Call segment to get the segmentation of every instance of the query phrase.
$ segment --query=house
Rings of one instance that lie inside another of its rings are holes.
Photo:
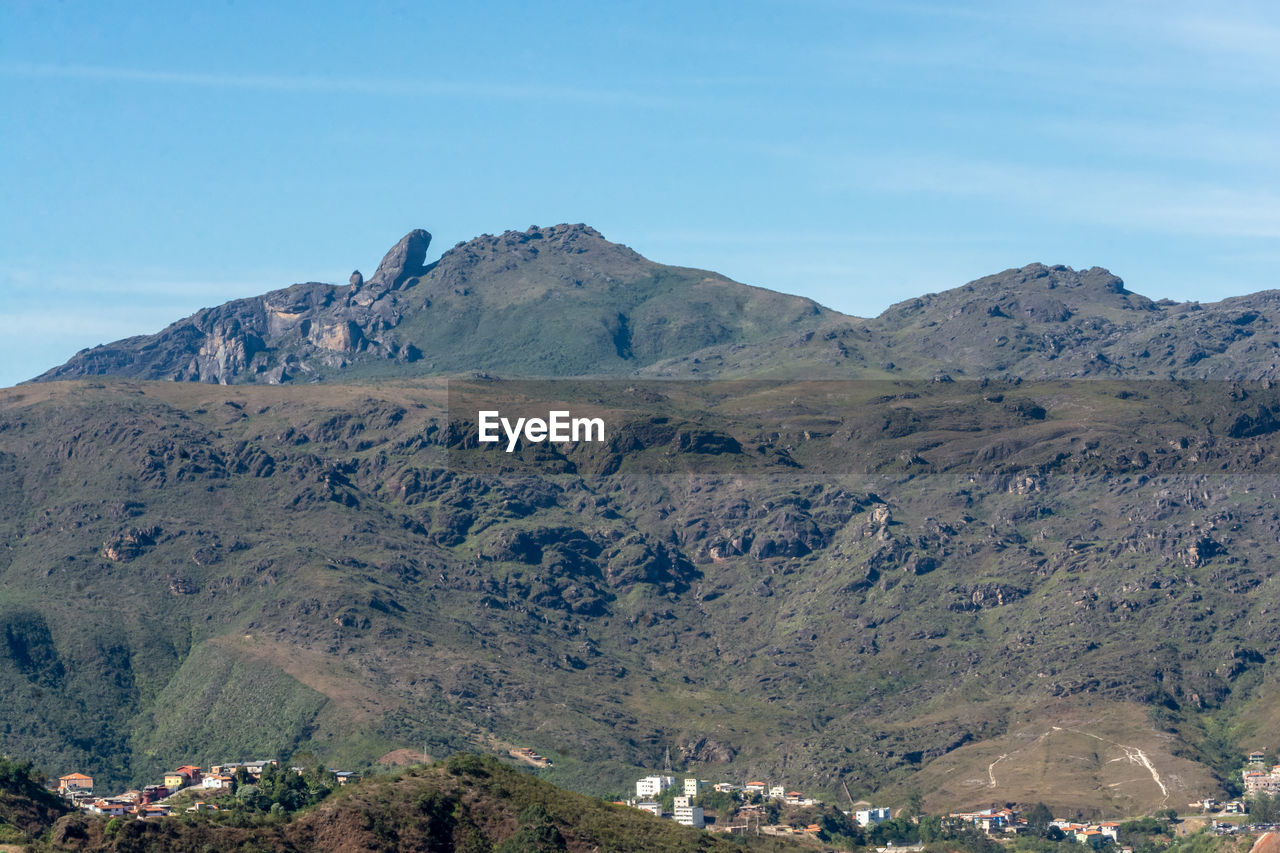
[[[862,827],[867,828],[891,818],[891,809],[887,807],[870,807],[856,810],[853,815],[858,824]]]
[[[200,781],[200,775],[199,768],[186,766],[164,776],[164,785],[171,791],[177,791],[195,784]]]
[[[638,780],[636,784],[636,791],[637,797],[643,799],[656,797],[668,788],[674,786],[675,780],[673,776],[651,775]]]
[[[145,786],[140,795],[138,801],[139,805],[144,805],[156,802],[169,796],[170,790],[165,786]]]
[[[1268,773],[1260,770],[1244,771],[1242,774],[1244,786],[1246,793],[1253,794],[1261,792],[1274,792],[1280,789],[1280,775]]]
[[[229,789],[233,785],[234,778],[229,775],[208,775],[203,777],[201,784],[203,788],[215,790]]]
[[[71,792],[82,790],[92,790],[93,786],[93,781],[92,777],[82,773],[76,772],[59,777],[58,792],[64,794]]]
[[[949,817],[953,820],[969,823],[988,834],[1006,830],[1013,824],[1017,814],[1009,809],[988,809],[979,812],[963,813],[952,813]]]
[[[1099,824],[1099,832],[1105,837],[1113,841],[1118,841],[1118,831],[1121,824],[1118,822],[1110,821]]]
[[[335,772],[335,778],[340,785],[345,785],[349,782],[355,780],[356,776],[354,772],[348,771]]]
[[[785,794],[785,790],[784,786],[778,785],[769,788],[768,795],[770,799],[780,800],[784,798]]]
[[[748,782],[742,787],[745,794],[764,794],[768,786],[765,782],[759,781],[753,781],[752,782]]]
[[[1254,751],[1248,754],[1247,759],[1250,763],[1257,764],[1264,764],[1267,758],[1267,754],[1262,751]]]
[[[652,801],[643,801],[635,803],[635,808],[646,811],[656,816],[661,817],[662,813],[661,807],[659,803]]]
[[[677,804],[674,808],[674,820],[681,825],[693,827],[701,829],[705,827],[705,820],[702,807],[696,806],[688,805],[688,797],[683,798],[677,798],[685,801],[684,805]]]
[[[160,804],[148,804],[139,806],[136,813],[139,818],[144,818],[165,817],[170,816],[171,810],[169,806]]]
[[[218,806],[202,801],[196,801],[185,810],[189,813],[194,812],[201,812],[218,810]]]
[[[128,811],[128,804],[113,800],[99,799],[90,804],[88,808],[92,812],[110,817],[114,817],[123,816]]]
[[[271,760],[264,760],[247,762],[243,765],[248,773],[256,779],[261,777],[263,770],[266,766],[278,766],[278,762],[273,759]]]
[[[790,805],[799,805],[803,804],[805,797],[801,792],[795,791],[785,793],[784,802]]]
[[[96,799],[92,791],[82,790],[68,792],[63,796],[70,799],[72,805],[78,808],[88,808],[92,803]]]
[[[723,793],[736,793],[741,790],[741,787],[733,783],[724,782],[714,784],[713,788],[716,792]]]

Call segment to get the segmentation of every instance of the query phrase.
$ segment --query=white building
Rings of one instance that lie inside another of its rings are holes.
[[[659,803],[651,801],[642,801],[635,804],[635,808],[649,812],[659,817],[663,816],[661,806]]]
[[[695,798],[699,796],[704,786],[704,782],[693,777],[683,779],[683,789],[686,796]]]
[[[674,809],[674,819],[677,823],[687,826],[698,828],[705,828],[705,823],[703,810],[700,806],[676,805]],[[687,802],[687,798],[678,798],[683,799]]]
[[[785,796],[785,787],[780,785],[770,787],[768,795],[770,799],[782,800]]]
[[[890,819],[891,815],[891,808],[879,808],[873,807],[871,808],[858,810],[854,812],[854,817],[860,826],[866,828]]]
[[[686,808],[691,806],[692,797],[685,795],[682,796],[678,795],[673,798],[673,808]]]
[[[636,784],[636,792],[638,799],[655,798],[668,788],[675,784],[675,778],[671,776],[650,775],[639,780]]]

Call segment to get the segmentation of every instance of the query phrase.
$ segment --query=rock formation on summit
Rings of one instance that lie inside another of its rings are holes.
[[[383,258],[374,274],[367,282],[369,286],[384,290],[397,290],[410,278],[422,275],[426,270],[424,262],[432,238],[430,233],[422,229],[415,229],[403,237]]]

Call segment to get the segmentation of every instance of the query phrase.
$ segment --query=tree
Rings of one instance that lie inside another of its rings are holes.
[[[924,814],[923,803],[923,796],[919,790],[913,788],[908,795],[905,816],[913,818]]]
[[[1044,836],[1047,832],[1053,821],[1052,811],[1042,802],[1037,802],[1026,814],[1028,828],[1037,835]]]
[[[701,806],[704,810],[714,812],[719,815],[726,816],[737,809],[737,798],[731,793],[710,790],[699,795],[696,800],[697,805]]]
[[[1251,821],[1256,824],[1267,824],[1280,822],[1280,796],[1273,796],[1266,793],[1259,793],[1247,801],[1248,811]]]
[[[923,843],[928,844],[942,840],[947,836],[940,816],[926,815],[920,818],[917,825],[919,840]]]
[[[917,824],[906,817],[898,817],[877,823],[868,830],[866,834],[868,839],[877,846],[883,846],[890,842],[897,844],[908,843],[913,843],[919,839],[919,830]]]
[[[495,853],[556,853],[567,849],[565,840],[544,806],[535,803],[523,809],[519,815],[517,832],[495,848]]]
[[[259,786],[252,784],[245,784],[238,787],[235,795],[237,799],[249,808],[258,811],[266,811],[271,805],[270,799],[264,794]]]

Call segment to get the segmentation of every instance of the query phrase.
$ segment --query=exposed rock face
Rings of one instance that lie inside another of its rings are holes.
[[[334,352],[351,352],[358,348],[362,337],[360,326],[352,321],[340,321],[336,323],[323,325],[313,324],[309,338],[316,346]]]
[[[405,235],[384,257],[376,272],[367,282],[369,286],[383,290],[397,290],[410,278],[422,275],[425,271],[424,261],[431,241],[431,234],[422,229],[416,229]]]
[[[249,382],[275,383],[322,378],[324,370],[343,367],[354,354],[405,364],[421,357],[421,350],[396,336],[393,330],[400,322],[402,308],[390,292],[421,272],[430,234],[418,229],[402,238],[384,259],[374,280],[366,282],[358,269],[350,275],[348,294],[333,285],[311,282],[203,310],[155,335],[85,351],[40,379],[62,379],[101,374],[222,384]]]

